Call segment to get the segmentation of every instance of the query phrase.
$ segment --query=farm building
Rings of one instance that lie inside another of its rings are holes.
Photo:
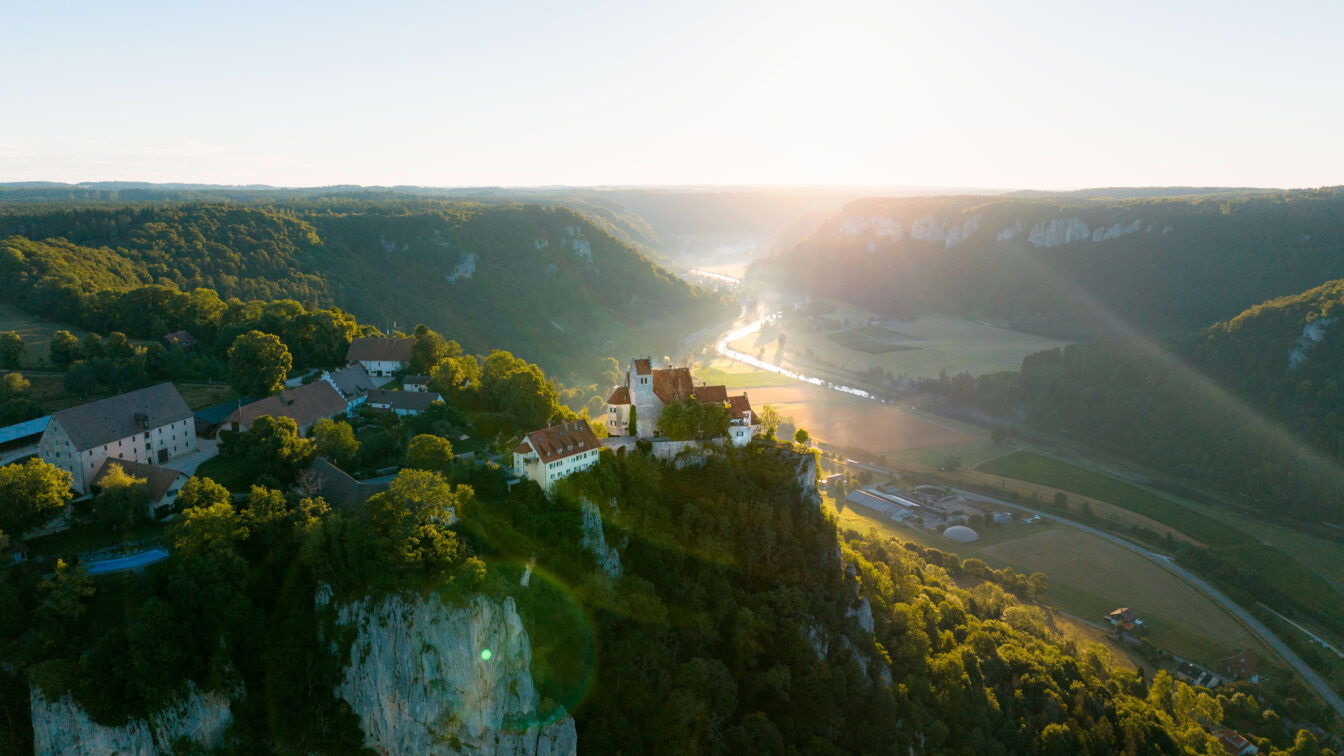
[[[943,533],[944,536],[953,541],[963,543],[971,543],[977,541],[979,537],[978,533],[969,527],[962,525],[954,525],[947,528]]]

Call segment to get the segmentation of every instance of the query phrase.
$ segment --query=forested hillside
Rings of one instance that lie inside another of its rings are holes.
[[[187,290],[207,286],[227,299],[293,299],[315,306],[338,306],[386,331],[422,322],[453,334],[468,350],[511,349],[566,377],[592,378],[601,356],[673,351],[679,337],[728,314],[726,304],[681,282],[616,236],[612,225],[570,209],[532,205],[484,205],[417,198],[370,200],[346,196],[268,204],[8,205],[0,215],[0,271],[8,280],[0,295],[38,315],[59,318],[70,310],[75,293],[156,283]]]
[[[812,236],[788,252],[756,263],[751,274],[774,279],[802,292],[846,300],[892,316],[945,311],[1003,320],[1018,329],[1051,335],[1083,338],[1130,328],[1152,333],[1191,331],[1228,318],[1257,303],[1304,290],[1344,275],[1344,194],[1333,188],[1307,191],[1212,194],[1186,197],[1116,199],[1085,195],[1037,197],[949,197],[861,200],[850,203]]]
[[[508,488],[500,471],[452,461],[404,471],[390,489],[355,509],[331,509],[320,499],[256,486],[240,501],[201,478],[184,490],[184,517],[171,533],[172,557],[138,577],[87,577],[71,563],[46,576],[39,570],[0,570],[0,596],[12,610],[0,617],[0,647],[15,666],[0,671],[0,746],[21,752],[27,745],[28,678],[45,700],[67,694],[97,722],[116,727],[191,692],[232,700],[232,723],[221,743],[226,753],[353,753],[372,743],[366,705],[350,671],[403,657],[413,670],[461,654],[487,679],[487,663],[520,664],[536,686],[538,709],[496,733],[505,736],[575,717],[580,753],[1218,753],[1209,732],[1225,724],[1245,731],[1264,748],[1293,742],[1278,718],[1234,686],[1214,695],[1159,674],[1153,680],[1111,666],[1104,653],[1064,638],[1032,600],[1043,581],[916,546],[840,532],[819,506],[812,455],[759,442],[675,464],[641,453],[603,456],[596,469],[574,476],[554,499],[530,483]],[[342,620],[371,606],[406,606],[455,618],[515,601],[532,649],[450,648],[407,639],[407,648],[361,647],[365,631],[396,633],[397,622],[351,629]],[[480,712],[461,708],[434,725],[452,751],[472,748],[455,736]],[[438,703],[478,700],[448,687]],[[412,677],[408,682],[433,692],[435,682]],[[384,666],[365,674],[401,674]],[[408,719],[418,712],[387,710]]]
[[[1205,329],[1164,340],[1132,339],[1080,344],[1027,356],[1018,375],[992,374],[977,379],[952,379],[935,389],[973,402],[986,411],[1007,419],[1020,407],[1029,426],[1125,456],[1174,477],[1218,488],[1231,500],[1269,516],[1344,524],[1344,331],[1337,322],[1344,310],[1344,280],[1336,280],[1296,295],[1267,301]]]

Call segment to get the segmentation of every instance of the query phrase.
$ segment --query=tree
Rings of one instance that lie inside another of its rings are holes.
[[[311,464],[316,451],[314,439],[300,438],[296,422],[291,418],[263,415],[255,420],[246,432],[225,432],[221,434],[223,452],[241,462],[243,466],[256,476],[266,475],[285,485],[292,481],[299,471]]]
[[[360,448],[360,443],[356,438],[349,423],[342,421],[323,418],[314,425],[313,431],[316,453],[327,458],[338,466],[345,466],[354,459]]]
[[[26,348],[22,336],[15,331],[0,332],[0,366],[11,370],[19,368],[26,352]]]
[[[684,440],[717,438],[726,434],[731,420],[731,412],[725,403],[703,403],[692,397],[667,405],[659,417],[659,431],[672,440]]]
[[[1060,511],[1068,511],[1068,498],[1066,494],[1057,490],[1052,499],[1052,507]]]
[[[470,401],[463,402],[479,390],[482,373],[481,364],[474,355],[461,355],[443,359],[429,371],[431,378],[429,387],[451,401],[461,404],[470,404]]]
[[[771,440],[775,439],[780,423],[780,418],[777,411],[773,405],[768,404],[763,406],[758,418],[761,426],[764,437]]]
[[[123,466],[109,461],[110,467],[98,482],[100,492],[93,502],[93,508],[99,521],[115,529],[132,527],[146,517],[148,506],[150,502],[146,478],[132,476],[125,471]]]
[[[201,507],[194,507],[183,511],[181,520],[172,530],[172,543],[175,550],[185,557],[192,558],[213,557],[231,554],[235,544],[248,536],[249,530],[245,522],[228,499]]]
[[[106,348],[103,339],[98,333],[87,333],[83,340],[80,351],[82,357],[86,360],[95,360],[106,356]]]
[[[365,504],[379,541],[394,565],[427,573],[439,573],[457,564],[464,555],[464,550],[451,529],[458,510],[472,498],[473,492],[469,486],[451,486],[439,472],[405,469],[393,480],[388,490],[374,495]]]
[[[60,369],[65,369],[81,356],[79,340],[68,330],[59,330],[54,334],[49,347],[49,360]]]
[[[800,444],[807,445],[810,443],[810,434],[804,428],[799,428],[795,431],[794,438],[795,442]]]
[[[409,372],[415,374],[425,374],[445,360],[460,356],[463,352],[458,342],[445,340],[441,335],[422,324],[416,326],[414,333],[415,340],[412,346],[412,358],[408,367]]]
[[[72,477],[69,472],[37,458],[33,458],[23,463],[0,466],[0,531],[18,537],[31,530],[45,525],[64,509],[73,496],[71,489]]]
[[[282,389],[293,362],[290,352],[277,336],[252,329],[236,338],[227,353],[230,385],[241,394],[247,395],[264,396]]]
[[[210,507],[216,504],[229,502],[230,494],[227,489],[209,477],[192,477],[184,484],[177,497],[177,504],[184,511],[189,509]]]
[[[446,472],[451,468],[454,458],[452,445],[448,440],[439,436],[428,434],[420,434],[411,439],[406,454],[405,466],[409,468],[441,472]]]
[[[106,352],[107,356],[114,360],[125,361],[134,358],[136,353],[136,348],[129,340],[125,333],[115,331],[109,334],[106,344]]]
[[[632,402],[630,409],[628,428],[628,435],[632,437],[637,436],[637,408]]]
[[[6,401],[23,397],[31,386],[30,382],[20,374],[16,372],[9,372],[0,381],[0,401]]]

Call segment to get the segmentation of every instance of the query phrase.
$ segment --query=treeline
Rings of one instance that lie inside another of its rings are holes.
[[[51,697],[70,693],[98,722],[117,724],[176,698],[191,684],[235,697],[228,752],[358,753],[363,737],[350,708],[335,696],[351,639],[333,632],[332,613],[344,602],[394,592],[431,591],[456,602],[480,593],[514,596],[533,642],[532,671],[548,717],[561,707],[575,715],[585,750],[654,753],[889,753],[893,752],[1056,753],[1212,753],[1216,747],[1208,733],[1228,712],[1265,752],[1293,741],[1281,722],[1236,692],[1217,697],[1160,674],[1153,680],[1111,667],[1103,652],[1064,639],[1031,601],[1044,582],[945,553],[838,531],[804,487],[807,457],[761,442],[708,455],[701,466],[677,465],[643,453],[604,455],[593,470],[571,477],[554,498],[530,483],[506,486],[502,470],[462,463],[418,444],[389,490],[350,510],[335,510],[309,492],[257,485],[238,498],[207,478],[195,477],[181,492],[182,516],[169,532],[172,558],[139,574],[90,579],[76,563],[0,572],[0,647],[15,666],[0,672],[0,747],[20,753],[31,748],[26,687],[29,680]],[[606,524],[598,536],[620,552],[621,573],[609,578],[585,544],[584,499],[597,505]]]
[[[722,297],[687,286],[615,235],[611,225],[566,208],[517,205],[484,205],[419,198],[379,199],[345,196],[278,200],[273,204],[150,204],[131,206],[8,206],[0,214],[0,274],[18,283],[3,294],[29,311],[62,320],[76,313],[80,296],[153,284],[184,291],[208,287],[225,299],[293,299],[315,309],[336,306],[386,330],[419,322],[448,326],[468,350],[510,349],[567,376],[593,377],[602,355],[672,351],[679,337],[730,313]]]
[[[890,316],[910,316],[925,312],[963,312],[991,318],[1025,331],[1068,337],[1087,337],[1116,333],[1116,322],[1149,334],[1200,329],[1268,299],[1300,291],[1344,275],[1344,195],[1336,188],[1276,193],[1125,200],[1103,199],[963,197],[861,200],[850,204],[807,240],[786,253],[753,266],[752,275],[771,276],[806,293],[848,301]],[[1048,229],[1055,224],[1054,246],[1036,246],[1028,241],[1034,228]],[[877,219],[895,220],[901,224],[902,236],[878,235]],[[1072,225],[1087,235],[1064,244],[1064,227]],[[941,233],[950,229],[957,233],[949,244]],[[1093,241],[1096,231],[1113,236]]]

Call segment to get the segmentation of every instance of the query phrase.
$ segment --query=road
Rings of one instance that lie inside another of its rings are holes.
[[[1252,614],[1202,578],[1179,565],[1170,556],[1151,551],[1127,540],[1109,533],[1057,515],[987,496],[957,489],[951,489],[969,498],[1025,510],[1106,540],[1152,561],[1184,580],[1223,608],[1287,662],[1340,716],[1344,716],[1344,699],[1332,688],[1284,642]]]
[[[1344,699],[1315,671],[1258,619],[1205,580],[1179,565],[1169,556],[1152,551],[1110,533],[1049,513],[974,493],[953,489],[967,497],[1032,512],[1106,540],[1152,561],[1188,583],[1222,607],[1277,654],[1342,717],[1344,717]],[[767,316],[725,333],[715,343],[715,348],[723,356],[738,360],[762,369],[792,377],[801,381],[868,398],[873,398],[869,393],[852,387],[842,386],[813,377],[800,375],[783,367],[731,349],[729,343],[757,330],[775,314]],[[854,465],[877,472],[896,475],[893,471],[851,460]]]

